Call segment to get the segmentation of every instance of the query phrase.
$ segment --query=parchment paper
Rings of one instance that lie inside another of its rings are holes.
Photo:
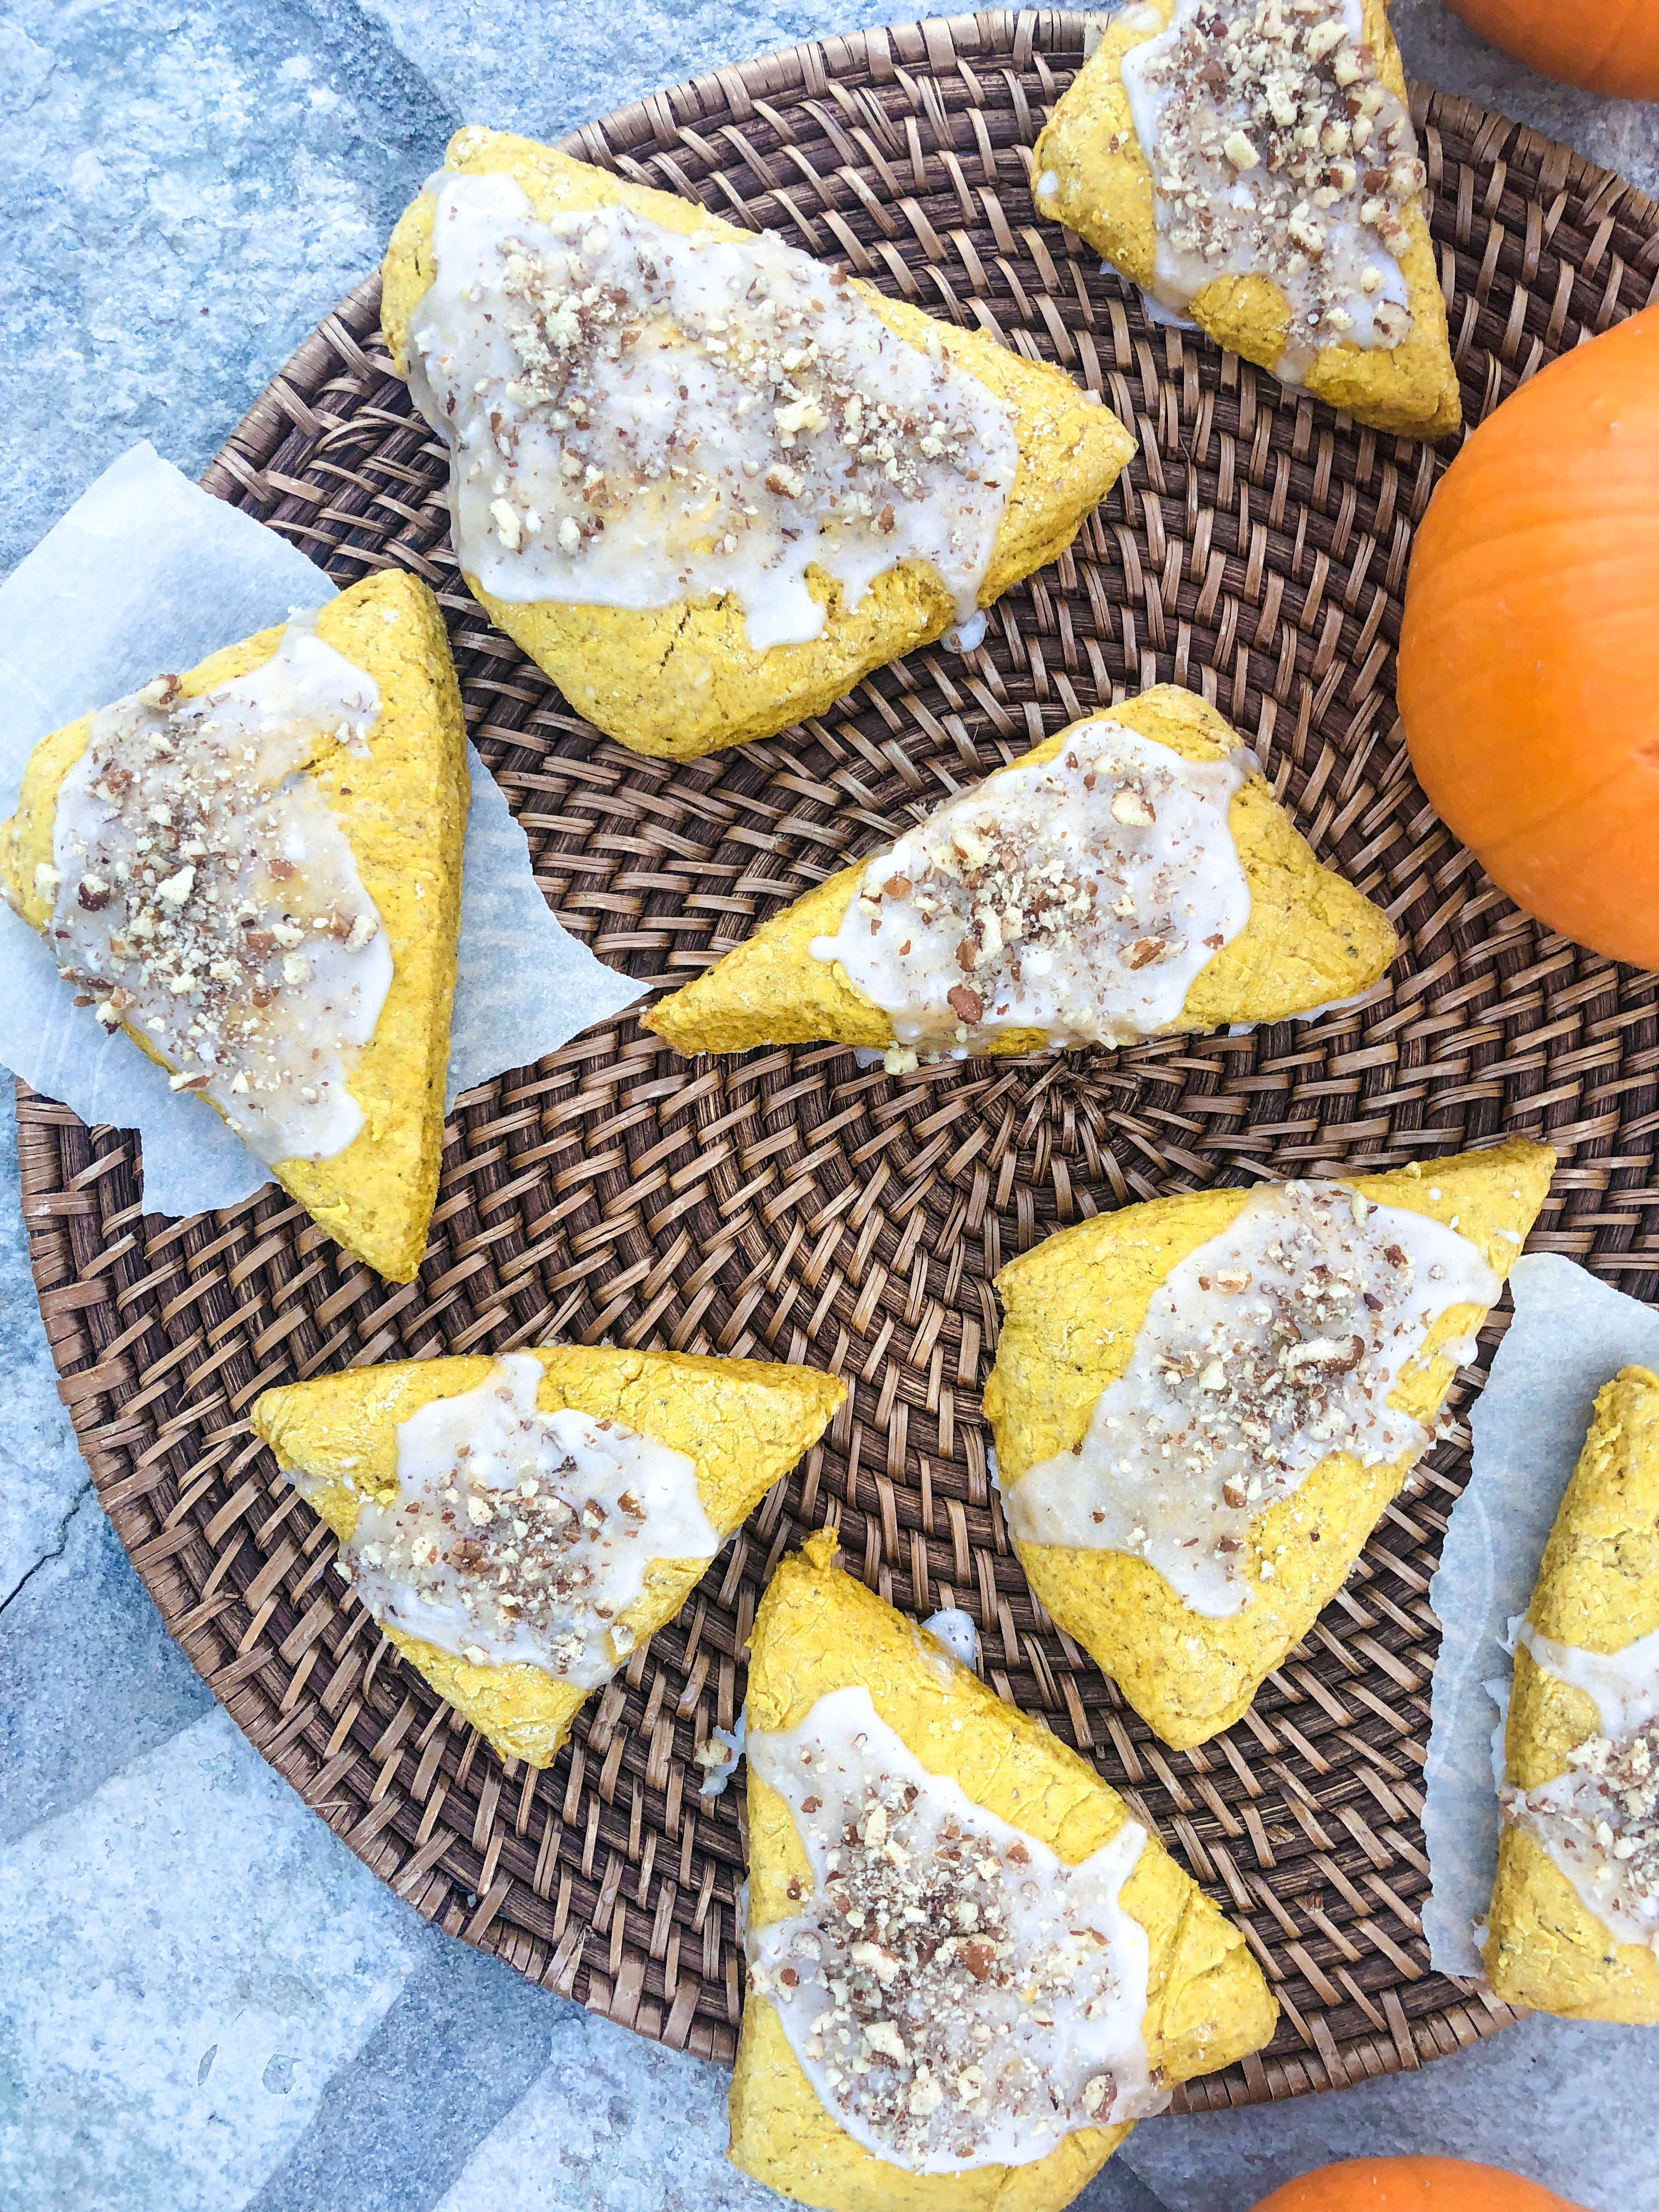
[[[1516,1313],[1470,1419],[1474,1444],[1471,1478],[1451,1516],[1439,1571],[1431,1583],[1430,1601],[1443,1626],[1443,1643],[1432,1687],[1424,1821],[1433,1887],[1422,1914],[1434,1967],[1465,1978],[1484,1977],[1471,1926],[1487,1909],[1496,1866],[1498,1821],[1492,1762],[1493,1734],[1507,1701],[1511,1669],[1510,1624],[1527,1611],[1543,1548],[1589,1427],[1597,1389],[1623,1366],[1659,1366],[1659,1313],[1611,1288],[1564,1257],[1543,1254],[1520,1258],[1508,1277]]]
[[[323,572],[278,534],[204,493],[143,443],[123,456],[97,480],[0,588],[0,817],[12,812],[27,757],[40,737],[167,670],[189,667],[216,649],[324,603],[337,589]],[[638,984],[602,964],[556,921],[532,878],[527,842],[489,773],[469,744],[473,795],[467,828],[447,1101],[501,1071],[529,1064],[639,997]],[[77,1009],[44,943],[10,910],[0,905],[0,1063],[87,1121],[137,1129],[143,1143],[144,1208],[176,1217],[240,1203],[269,1180],[267,1171],[209,1109],[169,1090],[166,1075],[120,1033],[106,1036],[88,1009]]]

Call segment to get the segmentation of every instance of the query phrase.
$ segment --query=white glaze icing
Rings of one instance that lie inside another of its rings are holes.
[[[1228,823],[1231,799],[1256,763],[1243,747],[1216,761],[1192,762],[1106,717],[1079,726],[1051,763],[1018,765],[948,802],[866,865],[861,884],[836,934],[811,940],[813,958],[839,962],[852,981],[888,1014],[900,1047],[939,1052],[1011,1030],[1038,1029],[1054,1046],[1123,1042],[1164,1030],[1178,1018],[1193,979],[1248,921],[1250,894]]]
[[[1140,297],[1148,321],[1156,327],[1174,329],[1201,334],[1201,326],[1185,315],[1176,312],[1152,291],[1140,288]],[[1102,264],[1103,273],[1108,273],[1109,264]]]
[[[1538,1666],[1563,1682],[1588,1694],[1595,1705],[1602,1734],[1609,1738],[1621,1735],[1659,1717],[1659,1629],[1610,1655],[1598,1654],[1542,1636],[1523,1620],[1516,1630],[1516,1643],[1526,1648]]]
[[[635,1645],[634,1633],[618,1617],[638,1599],[653,1562],[711,1559],[721,1541],[701,1504],[693,1460],[618,1422],[567,1408],[544,1413],[536,1407],[543,1365],[528,1353],[505,1354],[476,1389],[427,1404],[397,1428],[398,1498],[386,1505],[365,1500],[343,1557],[359,1595],[376,1619],[477,1665],[532,1664],[586,1691],[608,1680]]]
[[[436,274],[412,321],[409,374],[417,405],[452,447],[451,508],[462,566],[496,598],[649,610],[722,593],[735,599],[756,650],[817,637],[826,616],[808,586],[809,567],[839,582],[845,606],[855,608],[877,577],[905,559],[932,562],[966,622],[973,617],[1019,457],[1012,412],[935,344],[927,352],[899,340],[845,278],[766,233],[739,242],[679,233],[620,207],[535,219],[522,188],[507,175],[447,175],[438,191],[434,234]]]
[[[1529,1790],[1501,1779],[1498,1796],[1503,1816],[1540,1843],[1591,1914],[1621,1942],[1645,1944],[1659,1954],[1659,1630],[1614,1652],[1592,1652],[1541,1635],[1522,1620],[1516,1638],[1544,1672],[1593,1698],[1602,1734],[1575,1745],[1561,1775]]]
[[[938,1610],[922,1620],[921,1627],[945,1646],[961,1665],[970,1669],[975,1667],[978,1650],[978,1630],[971,1614],[961,1607]]]
[[[1504,1817],[1530,1832],[1572,1886],[1583,1904],[1621,1942],[1647,1944],[1659,1954],[1659,1630],[1607,1656],[1545,1638],[1523,1620],[1516,1637],[1543,1671],[1592,1698],[1601,1732],[1574,1747],[1562,1775],[1528,1791],[1504,1781],[1498,1792]]]
[[[1408,115],[1401,101],[1376,81],[1375,56],[1364,43],[1361,0],[1177,0],[1169,25],[1124,53],[1120,71],[1139,144],[1153,173],[1157,241],[1152,294],[1179,319],[1205,284],[1227,275],[1271,275],[1292,309],[1289,339],[1276,373],[1285,383],[1300,383],[1320,348],[1340,341],[1366,349],[1397,346],[1411,331],[1408,289],[1397,257],[1406,243],[1402,210],[1420,198],[1424,178]]]
[[[747,1729],[746,1707],[738,1712],[734,1729],[729,1731],[717,1724],[711,1728],[708,1740],[694,1754],[705,1771],[699,1786],[699,1796],[711,1800],[724,1794],[744,1752]]]
[[[988,629],[988,618],[983,610],[975,610],[965,621],[948,628],[940,641],[949,651],[964,654],[975,649],[983,642]]]
[[[47,936],[60,970],[94,995],[102,1023],[140,1030],[173,1072],[173,1088],[203,1092],[258,1157],[268,1162],[333,1158],[358,1134],[365,1117],[348,1087],[362,1048],[372,1037],[393,975],[391,948],[339,821],[305,769],[337,744],[366,753],[380,708],[374,680],[323,641],[307,617],[289,623],[273,656],[253,672],[186,700],[169,676],[93,716],[86,750],[64,776],[57,798],[50,886],[54,903]]]
[[[749,1766],[786,1802],[812,1870],[799,1912],[749,1934],[751,1990],[774,2005],[793,2052],[827,2112],[866,2149],[909,2172],[956,2173],[989,2165],[1024,2166],[1046,2155],[1067,2133],[1147,2115],[1169,2101],[1151,2073],[1143,2035],[1149,1953],[1146,1930],[1123,1910],[1119,1894],[1146,1840],[1132,1820],[1079,1866],[1067,1866],[1032,1835],[979,1806],[950,1778],[930,1773],[876,1712],[867,1690],[848,1687],[823,1696],[791,1732],[749,1732]]]
[[[1343,1185],[1303,1182],[1254,1191],[1231,1225],[1176,1264],[1154,1291],[1124,1372],[1100,1395],[1080,1446],[1038,1464],[1002,1493],[1010,1529],[1023,1542],[1132,1553],[1147,1559],[1191,1609],[1212,1619],[1236,1614],[1249,1600],[1245,1544],[1254,1520],[1293,1492],[1325,1457],[1346,1451],[1368,1468],[1418,1455],[1431,1432],[1390,1400],[1437,1321],[1452,1306],[1490,1306],[1499,1281],[1472,1241],[1425,1214],[1369,1202]],[[1456,1363],[1472,1355],[1473,1339],[1441,1344],[1437,1352]],[[1271,1582],[1269,1559],[1250,1572]]]

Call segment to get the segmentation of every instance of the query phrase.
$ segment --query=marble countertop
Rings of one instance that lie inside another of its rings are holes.
[[[591,2017],[432,1929],[378,1883],[251,1750],[168,1639],[96,1504],[58,1393],[26,1264],[9,1088],[0,1132],[0,1330],[8,1382],[0,1422],[0,2197],[18,2212],[480,2212],[509,2200],[522,2212],[752,2212],[777,2200],[724,2164],[724,2074]],[[10,0],[0,19],[0,161],[11,210],[7,324],[0,337],[0,572],[11,566],[93,476],[140,436],[195,474],[306,331],[372,265],[392,221],[461,120],[487,120],[548,137],[665,82],[812,34],[914,15],[905,0],[637,0],[618,13],[543,0]],[[1079,2203],[1091,2212],[1243,2212],[1276,2182],[1334,2157],[1415,2148],[1486,2159],[1534,2175],[1598,2212],[1659,2212],[1659,2034],[1533,2019],[1420,2072],[1288,2105],[1146,2124]],[[1478,42],[1433,0],[1395,0],[1394,20],[1414,74],[1508,112],[1659,192],[1659,112],[1549,87]]]

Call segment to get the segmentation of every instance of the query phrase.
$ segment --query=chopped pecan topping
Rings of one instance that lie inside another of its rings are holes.
[[[1124,75],[1157,115],[1155,139],[1146,149],[1153,173],[1158,222],[1182,270],[1184,301],[1214,276],[1245,270],[1271,276],[1292,305],[1286,357],[1298,374],[1321,347],[1341,342],[1392,348],[1409,336],[1413,319],[1402,300],[1380,296],[1390,285],[1404,293],[1398,264],[1410,241],[1406,211],[1419,200],[1426,179],[1404,103],[1380,81],[1375,50],[1350,33],[1340,0],[1182,0],[1167,30],[1126,56]]]

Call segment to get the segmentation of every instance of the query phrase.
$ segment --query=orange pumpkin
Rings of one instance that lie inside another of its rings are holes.
[[[1494,45],[1549,77],[1602,94],[1636,100],[1659,99],[1659,15],[1650,0],[1447,0],[1454,13]]]
[[[1431,804],[1505,892],[1530,915],[1598,951],[1647,968],[1659,967],[1659,307],[1652,307],[1552,363],[1498,408],[1468,439],[1435,491],[1413,548],[1398,659],[1397,698],[1413,764]]]
[[[1534,2182],[1482,2165],[1431,2155],[1346,2160],[1292,2181],[1259,2203],[1254,2212],[1582,2212],[1580,2209]]]

